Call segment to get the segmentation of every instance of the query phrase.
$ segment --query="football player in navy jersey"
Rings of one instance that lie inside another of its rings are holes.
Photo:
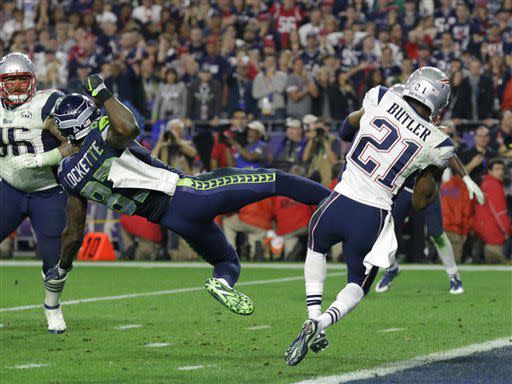
[[[62,248],[59,262],[46,275],[46,281],[52,281],[65,278],[71,269],[73,260],[82,243],[86,214],[87,200],[96,201],[119,213],[142,216],[181,235],[197,253],[213,266],[213,277],[206,280],[205,289],[220,302],[235,313],[247,315],[253,313],[253,303],[248,297],[233,288],[239,277],[240,265],[238,256],[214,220],[217,215],[238,210],[242,207],[268,197],[279,195],[286,196],[305,204],[317,205],[330,194],[329,190],[318,183],[274,169],[241,169],[227,168],[196,176],[187,176],[180,170],[169,167],[158,160],[134,140],[139,133],[139,129],[131,112],[112,95],[99,75],[91,75],[84,82],[84,89],[94,97],[95,104],[85,96],[74,94],[65,96],[56,107],[53,116],[62,134],[78,147],[78,153],[63,160],[59,167],[58,176],[60,182],[68,192],[67,224],[62,236]],[[104,106],[107,115],[102,116],[96,106]]]

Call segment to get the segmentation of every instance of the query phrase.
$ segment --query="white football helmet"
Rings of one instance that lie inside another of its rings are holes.
[[[0,62],[0,96],[7,105],[16,106],[24,103],[30,99],[36,92],[36,79],[34,66],[28,56],[22,53],[14,52],[3,57]]]
[[[409,97],[416,100],[430,109],[431,113],[430,117],[430,121],[434,123],[438,122],[440,117],[447,106],[449,102],[451,90],[450,89],[450,81],[444,72],[434,67],[421,67],[410,75],[402,91],[402,97]]]

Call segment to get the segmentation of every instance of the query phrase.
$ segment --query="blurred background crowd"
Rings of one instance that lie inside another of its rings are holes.
[[[403,83],[416,68],[432,64],[446,72],[452,81],[452,99],[442,121],[457,149],[472,178],[481,185],[488,201],[481,207],[471,202],[459,176],[446,171],[441,192],[445,230],[457,245],[456,256],[462,262],[510,262],[512,129],[512,0],[398,0],[312,0],[300,1],[220,0],[216,1],[132,0],[2,0],[0,18],[0,55],[17,51],[29,54],[35,65],[39,89],[56,88],[68,93],[81,91],[80,82],[91,73],[101,73],[111,91],[133,111],[144,133],[138,139],[163,161],[192,174],[222,167],[274,167],[308,177],[332,187],[336,184],[349,144],[341,142],[332,131],[349,113],[359,108],[365,92],[375,86]],[[304,257],[306,230],[312,209],[279,196],[247,207],[239,212],[218,219],[230,241],[237,246],[243,258],[254,260],[299,260]],[[118,217],[92,205],[88,230],[109,232],[122,258],[190,260],[196,257],[183,241],[138,217]],[[424,222],[421,214],[412,216],[400,233],[401,256],[413,261],[430,261],[436,258],[424,235]],[[30,246],[30,233],[25,236],[21,227],[17,239],[3,245],[2,255],[10,255],[14,242],[16,252]],[[331,251],[334,261],[342,254],[341,248]],[[499,255],[489,260],[487,254]]]

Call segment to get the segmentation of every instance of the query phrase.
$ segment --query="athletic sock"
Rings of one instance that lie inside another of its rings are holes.
[[[223,278],[217,278],[218,281],[230,287],[231,287],[229,283]]]
[[[395,261],[391,266],[387,268],[388,273],[389,272],[397,270],[399,268],[398,261]]]
[[[338,294],[336,299],[327,310],[327,311],[318,318],[319,325],[322,330],[339,321],[354,309],[364,296],[363,289],[358,285],[354,283],[348,283]]]
[[[449,277],[450,278],[457,275],[458,273],[457,267],[455,262],[453,249],[450,241],[447,235],[443,231],[443,234],[437,237],[430,237],[436,248],[440,258],[442,262]]]
[[[324,283],[326,276],[327,270],[326,255],[312,250],[308,248],[304,269],[306,297],[306,302],[309,318],[315,320],[320,316]]]
[[[57,279],[52,280],[47,282],[43,281],[45,289],[45,308],[50,309],[57,309],[60,305],[60,299],[62,292],[64,288],[67,277],[67,275],[62,278],[57,280]]]

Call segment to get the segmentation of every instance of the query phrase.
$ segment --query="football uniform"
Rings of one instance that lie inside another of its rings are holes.
[[[50,167],[30,168],[14,171],[11,165],[14,157],[26,153],[36,154],[46,152],[60,146],[58,140],[48,131],[44,129],[44,121],[51,112],[56,102],[64,94],[54,90],[39,91],[27,102],[15,108],[10,108],[1,103],[0,114],[0,178],[15,188],[25,192],[32,192],[45,190],[57,186],[57,182],[55,174]]]
[[[332,246],[340,241],[344,241],[344,256],[347,262],[349,283],[356,283],[367,292],[378,269],[368,278],[363,260],[369,254],[386,224],[390,219],[388,215],[393,205],[394,196],[398,193],[406,179],[430,165],[445,167],[447,163],[454,153],[454,147],[448,136],[417,114],[413,108],[397,93],[381,85],[370,90],[366,95],[363,102],[364,113],[360,121],[359,129],[348,134],[353,144],[347,156],[347,163],[340,182],[336,186],[332,194],[313,215],[309,228],[309,249],[324,255]]]
[[[61,243],[60,236],[64,228],[66,219],[66,195],[58,184],[55,173],[56,167],[29,168],[14,170],[13,164],[15,157],[25,153],[38,154],[57,148],[60,144],[48,131],[43,129],[45,120],[52,111],[57,101],[64,94],[55,90],[39,91],[28,101],[14,108],[10,108],[1,103],[0,110],[0,210],[2,218],[0,222],[0,242],[19,226],[26,217],[30,218],[38,243],[38,252],[43,260],[43,272],[58,261]]]
[[[110,122],[105,115],[94,122],[78,153],[61,161],[58,172],[59,181],[69,193],[106,205],[110,210],[129,215],[140,215],[181,235],[199,255],[214,266],[214,277],[222,277],[232,286],[237,282],[240,268],[238,257],[234,249],[227,241],[222,231],[214,221],[215,217],[220,214],[237,211],[244,206],[272,196],[283,195],[306,204],[317,205],[330,194],[330,190],[305,178],[290,175],[278,170],[268,169],[245,169],[225,168],[196,176],[186,176],[182,171],[167,166],[151,155],[149,151],[135,142],[122,151],[112,147],[107,139]]]

